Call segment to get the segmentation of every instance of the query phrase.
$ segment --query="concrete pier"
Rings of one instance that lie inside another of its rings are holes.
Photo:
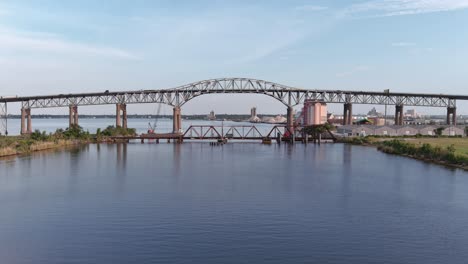
[[[294,111],[292,106],[288,106],[287,111],[287,128],[293,135],[294,133]]]
[[[116,127],[122,127],[126,129],[128,127],[127,124],[127,115],[126,104],[116,104]]]
[[[448,107],[447,110],[447,120],[446,118],[447,125],[456,125],[457,120],[456,115],[456,107]]]
[[[75,105],[70,105],[69,108],[69,127],[71,127],[75,125],[78,125],[78,107]]]
[[[180,133],[181,127],[182,127],[181,112],[181,108],[177,106],[173,108],[173,133]]]
[[[350,103],[346,103],[344,104],[343,121],[343,125],[351,125],[353,123],[352,114],[352,104]]]
[[[22,135],[27,134],[31,134],[32,132],[32,126],[31,113],[31,109],[29,108],[22,108],[21,111],[21,133]]]
[[[395,108],[395,125],[399,125],[399,126],[403,125],[403,105],[396,105]]]

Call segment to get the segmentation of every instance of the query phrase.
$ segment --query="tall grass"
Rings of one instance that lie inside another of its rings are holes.
[[[417,145],[399,140],[394,139],[394,140],[385,141],[377,143],[378,145],[378,149],[386,153],[401,155],[408,155],[416,158],[432,160],[433,161],[444,162],[449,164],[462,166],[464,167],[468,166],[468,157],[463,156],[455,154],[455,148],[453,144],[445,148],[442,148],[438,146],[433,146],[427,143]]]

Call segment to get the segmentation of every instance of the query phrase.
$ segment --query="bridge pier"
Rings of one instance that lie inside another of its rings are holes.
[[[351,125],[353,123],[352,114],[352,104],[350,103],[346,103],[344,104],[343,121],[343,125]]]
[[[456,125],[457,120],[456,115],[456,107],[447,107],[447,117],[446,122],[447,120],[447,125]]]
[[[173,133],[180,133],[181,131],[182,124],[181,117],[181,108],[178,106],[177,106],[173,108]]]
[[[399,125],[399,126],[403,125],[403,105],[396,105],[395,108],[395,125]]]
[[[292,106],[288,106],[287,111],[287,128],[290,132],[292,134],[291,137],[293,136],[294,132],[294,111]]]
[[[78,107],[75,105],[70,105],[69,108],[69,127],[77,126],[78,124]]]
[[[32,126],[31,113],[31,109],[29,108],[22,108],[21,111],[21,133],[22,135],[27,134],[31,134],[32,132]]]
[[[126,104],[123,104],[119,103],[121,104],[116,104],[116,127],[122,127],[126,129],[128,127],[127,124],[127,115]]]

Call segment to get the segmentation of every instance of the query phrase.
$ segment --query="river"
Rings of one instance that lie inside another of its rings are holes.
[[[229,143],[221,147],[196,142],[179,144],[96,144],[0,160],[0,262],[5,264],[70,263],[422,263],[466,263],[468,257],[468,173],[380,152],[373,148],[340,144],[304,145],[262,145],[258,143]]]
[[[172,119],[161,119],[157,120],[153,118],[128,118],[128,127],[136,129],[137,133],[146,133],[149,127],[149,122],[153,127],[156,123],[158,133],[167,133],[172,132],[173,126]],[[185,132],[191,125],[200,125],[227,126],[255,126],[259,131],[261,133],[266,135],[275,124],[258,123],[254,124],[247,122],[219,121],[197,120],[182,120],[182,128]],[[44,118],[33,118],[32,123],[33,130],[47,131],[48,133],[55,132],[58,127],[64,129],[68,127],[69,120],[65,118],[52,118],[48,119]],[[82,118],[79,121],[79,125],[85,130],[87,130],[91,133],[95,133],[98,128],[103,129],[111,125],[115,126],[115,118]],[[9,135],[20,135],[20,119],[10,119],[8,122],[8,129]]]

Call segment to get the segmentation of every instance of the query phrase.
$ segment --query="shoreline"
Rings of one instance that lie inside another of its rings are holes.
[[[386,154],[399,156],[413,159],[453,169],[460,169],[468,172],[468,163],[460,164],[454,163],[444,159],[445,156],[441,155],[433,158],[424,157],[426,156],[419,154],[401,153],[394,148],[390,143],[385,144],[386,141],[373,141],[363,138],[343,138],[337,141],[337,143],[349,144],[354,145],[377,148],[375,149]],[[406,145],[414,148],[418,148],[415,144],[402,140],[398,138],[391,138],[386,142],[401,142]],[[459,158],[462,156],[452,153],[444,154],[447,155],[452,155]],[[431,148],[437,148],[430,144],[426,144]]]
[[[73,139],[75,140],[60,140],[56,142],[52,141],[35,142],[31,144],[25,149],[23,149],[27,147],[23,146],[19,147],[22,143],[17,144],[15,147],[10,146],[6,147],[0,149],[0,158],[10,157],[17,156],[32,154],[32,153],[50,150],[82,145],[86,144],[95,143],[95,142]]]
[[[448,168],[457,169],[468,171],[468,165],[467,158],[457,154],[433,146],[429,144],[425,144],[420,147],[412,143],[402,140],[396,138],[382,141],[374,141],[367,138],[341,138],[336,143],[348,144],[375,148],[379,151],[387,154],[396,155],[438,165]],[[31,140],[30,138],[14,137],[1,137],[0,139],[8,139],[12,141],[11,145],[5,146],[0,148],[0,158],[10,157],[31,154],[37,152],[95,143],[116,143],[112,141],[109,141],[106,137],[89,139],[62,139],[51,141],[45,141]],[[417,151],[424,147],[435,153],[425,154]],[[449,158],[462,161],[457,163],[450,162]],[[398,150],[398,146],[404,146]],[[427,155],[432,156],[427,158]]]

